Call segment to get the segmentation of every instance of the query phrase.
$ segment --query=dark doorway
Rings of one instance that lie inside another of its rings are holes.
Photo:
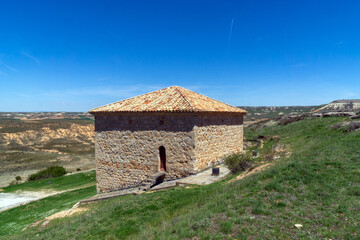
[[[160,171],[166,171],[166,151],[164,147],[162,146],[159,147],[160,163]]]

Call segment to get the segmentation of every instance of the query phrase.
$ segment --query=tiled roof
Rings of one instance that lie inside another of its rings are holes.
[[[229,105],[181,87],[177,86],[173,86],[152,92],[117,102],[106,105],[88,111],[93,114],[100,113],[132,112],[207,112],[240,113],[247,114],[245,110],[235,107]]]

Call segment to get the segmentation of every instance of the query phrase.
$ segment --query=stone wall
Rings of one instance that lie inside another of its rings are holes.
[[[232,115],[181,113],[171,113],[127,114],[123,113],[116,115],[95,115],[95,143],[97,186],[99,192],[105,192],[138,186],[152,174],[160,170],[159,146],[164,146],[166,150],[166,180],[181,178],[218,163],[224,155],[236,152],[241,152],[243,148],[243,115]]]
[[[196,120],[196,126],[194,127],[195,141],[195,156],[196,158],[195,171],[199,171],[219,163],[225,155],[242,152],[243,148],[243,116],[239,115],[212,115],[208,116],[198,116]]]
[[[194,150],[193,119],[188,115],[176,115],[156,114],[148,115],[135,114],[131,115],[106,116],[95,116],[95,149],[97,169],[96,171],[98,192],[106,192],[114,190],[128,188],[140,185],[142,181],[146,180],[148,176],[159,171],[160,166],[159,147],[164,146],[166,150],[166,179],[177,179],[188,175],[194,172],[195,155]]]

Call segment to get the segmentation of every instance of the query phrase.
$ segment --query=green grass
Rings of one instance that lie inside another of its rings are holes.
[[[80,189],[74,190],[49,197],[21,206],[1,212],[0,213],[0,236],[18,233],[26,226],[45,217],[60,211],[71,208],[78,201],[96,194],[95,179],[95,171],[89,171],[60,177],[37,180],[7,187],[3,189],[5,193],[15,192],[19,190],[24,191],[37,191],[56,190],[54,191],[70,190],[74,188],[82,188]]]
[[[88,171],[90,172],[85,172],[53,178],[44,179],[40,180],[36,180],[3,188],[4,192],[13,192],[18,190],[27,191],[55,190],[58,191],[65,190],[82,187],[90,185],[96,185],[96,178],[95,171]]]
[[[49,197],[20,206],[6,211],[0,212],[0,236],[3,236],[5,240],[10,234],[18,233],[28,225],[40,220],[48,216],[58,212],[66,209],[70,209],[74,204],[83,199],[92,196],[96,194],[96,187],[94,186],[89,187],[67,192],[53,196]]]
[[[328,127],[344,119],[340,118],[311,118],[285,125],[266,128],[253,132],[246,131],[247,139],[252,138],[260,134],[267,136],[278,136],[280,144],[284,144],[292,153],[291,157],[277,161],[271,168],[242,180],[229,183],[225,180],[208,186],[197,186],[189,188],[178,188],[147,194],[126,196],[89,204],[90,210],[84,213],[53,221],[45,228],[35,227],[11,236],[15,239],[182,239],[198,238],[203,239],[333,239],[359,239],[360,219],[360,132],[345,133]],[[304,227],[299,230],[293,226],[298,223]]]

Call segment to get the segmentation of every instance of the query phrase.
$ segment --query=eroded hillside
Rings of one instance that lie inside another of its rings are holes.
[[[316,112],[353,112],[355,113],[360,111],[360,99],[349,99],[345,100],[337,100],[333,101],[326,105],[316,110]]]
[[[64,148],[69,147],[69,144],[63,144],[65,145],[57,144],[53,145],[52,148],[49,146],[49,142],[55,142],[60,139],[66,139],[70,141],[77,141],[86,145],[92,145],[94,142],[93,134],[94,130],[94,126],[92,124],[86,125],[80,125],[73,123],[75,124],[70,124],[69,128],[64,128],[52,129],[49,127],[40,127],[42,128],[15,132],[3,132],[0,136],[0,143],[6,148],[11,148],[16,145],[36,151],[48,151],[52,152],[63,153],[63,151],[59,150],[58,147]],[[46,146],[50,148],[48,149],[43,147]]]
[[[46,119],[30,120],[26,119],[22,120],[13,118],[0,118],[0,186],[5,186],[15,178],[13,177],[19,175],[25,178],[30,173],[52,165],[62,165],[70,171],[82,170],[94,168],[94,124],[92,119],[73,119],[69,118],[57,119],[48,119],[50,115],[46,114]]]

